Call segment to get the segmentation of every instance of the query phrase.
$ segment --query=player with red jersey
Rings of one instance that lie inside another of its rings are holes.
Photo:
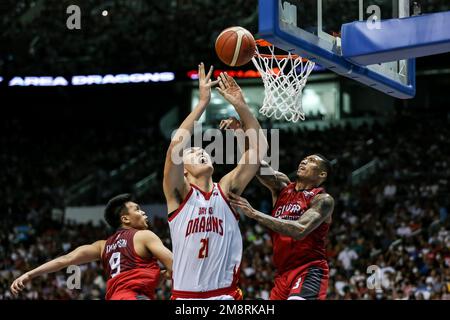
[[[160,269],[157,260],[161,261],[167,269],[166,273],[169,278],[172,267],[172,254],[155,234],[148,229],[148,220],[146,214],[140,209],[139,205],[133,202],[130,194],[124,194],[115,197],[109,201],[105,209],[105,218],[111,227],[115,228],[116,232],[106,240],[100,240],[88,245],[81,246],[69,253],[48,262],[26,273],[15,280],[11,286],[11,291],[16,295],[25,288],[25,284],[38,276],[58,271],[71,265],[76,265],[101,260],[107,277],[106,300],[147,300],[153,298],[155,289],[159,283]]]
[[[271,234],[273,245],[273,263],[277,270],[272,291],[270,295],[270,300],[286,300],[325,299],[328,284],[329,272],[326,256],[326,239],[331,221],[331,217],[334,206],[334,200],[321,186],[326,180],[330,172],[330,162],[321,155],[315,154],[307,157],[301,161],[297,171],[296,182],[291,182],[287,176],[270,168],[264,161],[261,166],[269,170],[270,174],[257,176],[262,183],[271,190],[274,207],[270,216],[253,209],[247,200],[232,193],[229,194],[231,205],[237,210],[272,230]]]

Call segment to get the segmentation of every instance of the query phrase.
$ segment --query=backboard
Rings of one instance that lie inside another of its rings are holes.
[[[412,10],[410,0],[259,0],[259,36],[281,49],[294,52],[327,68],[339,74],[350,78],[397,98],[412,98],[415,94],[415,59],[402,60],[366,66],[354,64],[342,57],[341,42],[341,26],[346,23],[357,21],[366,21],[369,29],[378,27],[377,21],[388,19],[409,17]]]

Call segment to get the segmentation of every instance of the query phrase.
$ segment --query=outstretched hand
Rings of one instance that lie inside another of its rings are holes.
[[[219,87],[216,88],[221,95],[230,103],[234,106],[240,106],[246,103],[241,89],[234,79],[226,73],[222,72],[218,78]]]
[[[25,273],[14,281],[11,286],[10,289],[12,293],[16,296],[25,288],[26,282],[27,284],[30,280],[31,282],[31,277],[27,274],[29,273]]]
[[[255,218],[256,216],[255,210],[253,208],[250,204],[245,198],[241,197],[234,193],[230,192],[228,194],[230,205],[239,213],[241,213],[251,218]]]
[[[209,71],[206,75],[205,72],[205,68],[204,63],[200,63],[198,67],[199,83],[199,98],[200,102],[207,104],[210,102],[211,94],[211,87],[215,86],[219,81],[219,80],[212,81],[211,78],[213,70],[213,66],[210,67]]]

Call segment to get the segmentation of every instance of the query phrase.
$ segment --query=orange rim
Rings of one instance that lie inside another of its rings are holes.
[[[275,57],[275,59],[279,60],[286,59],[290,57],[294,59],[296,59],[300,57],[300,56],[295,54],[287,55],[281,55],[263,54],[259,53],[259,57],[260,56],[264,58],[271,58]],[[254,41],[256,42],[256,44],[261,47],[269,47],[274,45],[263,39],[258,39]],[[302,62],[307,62],[308,60],[309,59],[303,58],[302,57]]]
[[[271,43],[263,39],[259,39],[255,40],[256,44],[261,47],[265,47],[274,46]]]

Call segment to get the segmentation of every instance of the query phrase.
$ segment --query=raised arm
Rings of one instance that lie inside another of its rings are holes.
[[[263,225],[278,233],[289,236],[297,240],[299,240],[305,237],[322,223],[330,220],[334,206],[334,199],[328,194],[318,194],[313,200],[310,207],[298,220],[294,221],[279,219],[263,213],[256,210],[250,205],[246,199],[235,194],[229,194],[230,203],[237,211],[244,214],[249,217],[254,219]]]
[[[246,130],[246,136],[248,140],[248,148],[243,154],[236,168],[222,178],[219,183],[224,192],[232,191],[237,194],[241,194],[247,185],[256,174],[260,166],[261,161],[264,157],[267,151],[268,144],[266,138],[262,132],[260,125],[256,118],[251,111],[243,96],[242,91],[233,78],[222,72],[220,76],[219,86],[217,89],[224,98],[234,106],[241,120],[243,126]]]
[[[265,186],[271,191],[272,195],[273,205],[276,202],[279,192],[291,182],[287,175],[281,172],[275,170],[265,161],[261,159],[260,170],[257,171],[256,176],[261,183]],[[221,129],[228,129],[233,130],[234,134],[238,137],[238,141],[244,141],[245,139],[245,134],[244,132],[245,128],[239,120],[234,117],[229,117],[229,118],[222,120],[219,127]],[[246,151],[248,148],[248,141],[245,141],[246,143],[243,147]]]
[[[25,284],[35,278],[42,275],[59,271],[71,265],[78,265],[100,260],[105,241],[101,240],[88,245],[84,245],[79,247],[67,254],[52,260],[32,270],[27,272],[15,280],[11,286],[11,290],[14,295],[16,295],[25,288]]]
[[[186,147],[193,132],[195,121],[198,121],[209,103],[211,94],[211,87],[218,83],[218,80],[211,82],[211,77],[213,69],[212,66],[205,76],[205,68],[203,62],[199,66],[199,101],[197,105],[182,123],[176,132],[172,139],[166,154],[165,164],[164,169],[163,188],[167,203],[169,213],[177,209],[184,198],[189,191],[189,185],[184,176],[184,167],[182,161],[182,151]]]
[[[287,175],[281,172],[274,170],[266,161],[262,160],[260,169],[257,173],[256,177],[261,183],[271,191],[273,204],[275,204],[279,194],[281,190],[285,187],[291,182]],[[261,172],[264,168],[264,174],[261,174]]]

